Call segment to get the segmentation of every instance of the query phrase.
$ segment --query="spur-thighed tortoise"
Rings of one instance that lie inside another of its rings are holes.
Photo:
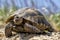
[[[46,30],[51,32],[55,30],[52,28],[52,27],[45,18],[37,9],[31,8],[23,8],[21,9],[20,9],[17,11],[7,19],[6,24],[5,33],[6,37],[8,37],[12,36],[12,31],[18,32],[22,32],[33,33],[37,33],[44,32]]]

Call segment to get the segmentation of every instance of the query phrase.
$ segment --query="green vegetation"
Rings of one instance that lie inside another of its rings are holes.
[[[60,31],[60,13],[56,13],[58,14],[54,14],[50,16],[49,20],[54,27],[56,27],[56,29]]]
[[[17,8],[11,7],[13,8],[9,9],[7,7],[3,7],[5,8],[0,9],[0,21],[5,21],[6,18],[13,13],[16,9]]]

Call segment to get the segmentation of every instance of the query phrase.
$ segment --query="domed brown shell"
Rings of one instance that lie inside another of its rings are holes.
[[[11,20],[13,20],[16,15],[23,18],[28,21],[32,22],[34,26],[35,26],[39,29],[43,30],[48,28],[52,29],[52,27],[49,23],[45,18],[43,14],[40,12],[38,12],[40,11],[34,8],[22,8],[24,9],[20,9],[15,12],[14,13],[14,14],[9,17],[6,22],[7,23]]]

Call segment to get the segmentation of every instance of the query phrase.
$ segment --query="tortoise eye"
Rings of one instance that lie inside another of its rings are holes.
[[[15,18],[20,18],[18,16]]]

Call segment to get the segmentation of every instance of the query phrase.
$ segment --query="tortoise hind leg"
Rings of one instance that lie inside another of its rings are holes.
[[[53,27],[52,26],[48,28],[48,31],[53,32],[55,31]]]

